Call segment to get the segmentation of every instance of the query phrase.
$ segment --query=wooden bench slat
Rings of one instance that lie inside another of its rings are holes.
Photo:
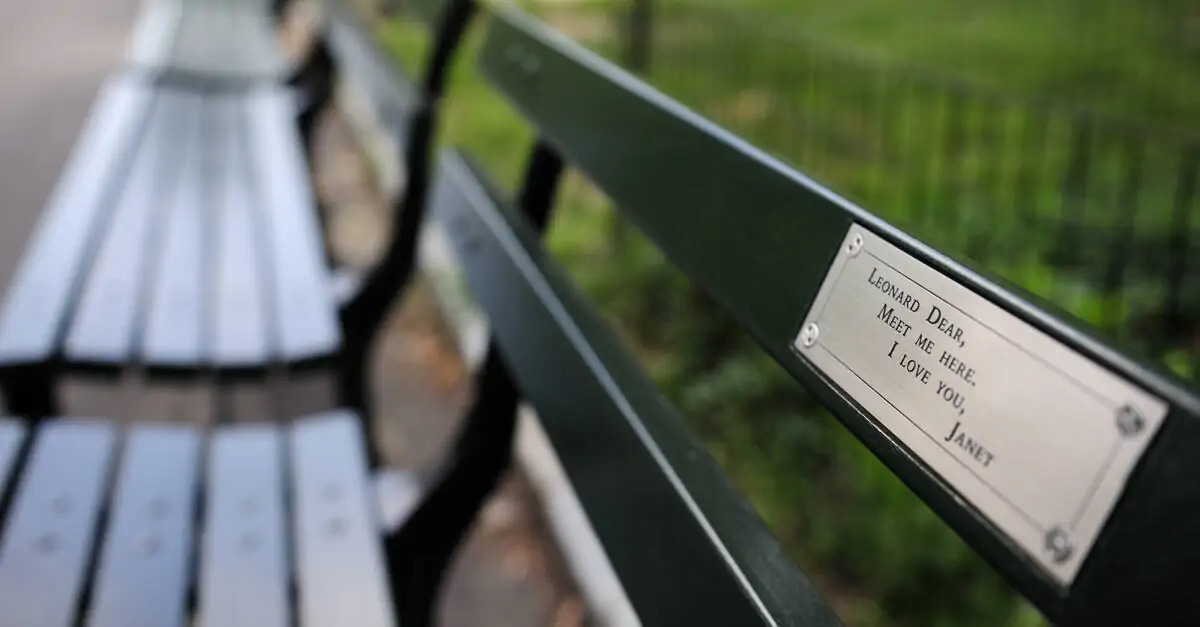
[[[178,70],[191,71],[196,71],[203,68],[196,68],[197,59],[201,60],[210,55],[215,48],[215,42],[212,36],[213,30],[211,12],[193,6],[186,9],[183,13],[174,47],[170,56],[166,61],[166,67]]]
[[[143,361],[151,365],[173,367],[196,367],[207,356],[206,313],[208,309],[204,252],[210,223],[208,195],[215,183],[212,171],[217,165],[209,154],[210,137],[223,131],[212,127],[208,109],[212,105],[208,99],[197,98],[192,100],[195,111],[181,126],[179,173],[159,209],[166,217],[161,252],[157,262],[149,264],[156,274],[150,287],[143,351]]]
[[[57,421],[44,424],[39,430],[0,545],[0,625],[19,625],[23,627],[62,627],[73,625],[86,567],[92,550],[97,520],[102,505],[116,438],[116,429],[110,424],[92,422]]]
[[[175,44],[168,55],[154,61],[156,67],[218,78],[236,79],[267,78],[281,75],[285,68],[267,12],[262,7],[254,6],[210,5],[192,5],[184,7],[177,31],[174,34]]]
[[[193,539],[193,523],[201,437],[195,428],[184,426],[143,426],[130,429],[115,490],[110,522],[101,555],[94,596],[87,623],[91,627],[168,627],[184,625]]]
[[[221,73],[239,74],[249,69],[252,59],[238,56],[243,54],[239,20],[235,17],[234,12],[214,7],[207,11],[209,21],[204,39],[210,43],[210,51],[202,58],[191,59],[195,68],[206,73],[216,74]]]
[[[265,364],[270,356],[265,293],[266,284],[261,265],[263,258],[257,233],[262,217],[253,195],[248,169],[249,163],[244,135],[245,99],[240,97],[227,97],[217,100],[226,130],[214,144],[220,155],[220,172],[215,183],[218,225],[212,253],[216,260],[215,295],[215,325],[212,349],[214,361],[218,367],[237,367]]]
[[[146,5],[139,17],[128,43],[126,57],[132,65],[146,67],[162,67],[170,57],[178,35],[182,13],[182,4],[175,2],[153,2]]]
[[[26,433],[26,429],[22,423],[14,420],[0,419],[0,497],[5,493],[9,476],[14,470],[17,456]],[[0,530],[4,526],[0,524]]]
[[[279,350],[284,360],[295,361],[328,355],[338,347],[340,336],[330,285],[330,273],[324,262],[322,239],[299,136],[295,123],[295,107],[282,89],[256,91],[250,98],[248,121],[252,171],[259,190],[259,201],[263,210],[265,231],[263,238],[269,245],[269,261],[273,278],[272,291]]]
[[[332,411],[297,421],[291,430],[292,492],[294,501],[296,558],[300,621],[304,625],[373,627],[395,625],[386,585],[380,528],[367,473],[361,428],[354,415],[346,411]]]
[[[266,14],[253,11],[243,7],[235,12],[231,12],[231,30],[234,34],[233,41],[234,45],[230,46],[228,61],[234,61],[248,73],[257,76],[269,76],[283,71],[281,55],[277,52],[279,47],[272,27]]]
[[[206,518],[200,578],[198,625],[202,627],[283,627],[290,624],[287,557],[287,528],[285,524],[282,439],[279,429],[272,425],[240,425],[223,428],[214,436],[209,456]]]
[[[120,363],[128,360],[140,318],[140,306],[143,299],[148,247],[158,242],[157,231],[163,221],[161,207],[171,182],[178,173],[178,149],[183,140],[188,119],[195,114],[190,98],[176,93],[163,91],[158,97],[143,145],[139,151],[109,228],[83,292],[65,346],[66,355],[74,360],[87,362]]]
[[[11,283],[0,314],[0,363],[24,363],[44,360],[54,353],[95,243],[99,238],[99,224],[106,220],[127,167],[128,155],[135,146],[151,102],[150,92],[132,79],[113,79],[102,88],[70,160],[56,186]]]

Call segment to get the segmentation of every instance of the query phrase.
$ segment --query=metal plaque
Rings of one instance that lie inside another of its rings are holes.
[[[880,427],[914,454],[1065,587],[1072,582],[1118,498],[1132,469],[1166,416],[1166,404],[861,227],[853,224],[795,340],[794,349],[870,413]]]

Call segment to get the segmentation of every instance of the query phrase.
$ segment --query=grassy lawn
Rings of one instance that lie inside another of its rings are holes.
[[[762,0],[746,4],[659,2],[646,77],[657,86],[867,208],[961,260],[1082,319],[1154,361],[1165,362],[1181,376],[1195,378],[1200,352],[1197,325],[1162,324],[1170,309],[1200,313],[1200,201],[1179,194],[1200,150],[1195,132],[1200,126],[1200,42],[1193,42],[1182,3],[1146,3],[1098,12],[1064,1],[987,0],[965,7],[937,0],[896,3],[802,0],[785,5]],[[621,10],[600,3],[543,9],[547,20],[617,61],[623,57]]]
[[[875,0],[715,0],[705,2],[661,0],[667,12],[702,7],[734,9],[746,19],[743,28],[777,40],[803,40],[880,64],[959,79],[980,87],[1025,98],[1050,100],[1074,107],[1096,110],[1170,127],[1196,131],[1200,126],[1200,14],[1200,6],[1185,0],[1148,0],[1144,2],[1089,2],[1081,0],[978,0],[971,2],[949,2],[945,0],[910,0],[904,3]]]
[[[978,2],[847,0],[730,0],[705,4],[660,2],[647,79],[666,92],[937,247],[1111,334],[1125,345],[1193,380],[1200,372],[1200,326],[1163,338],[1160,324],[1171,285],[1167,276],[1183,215],[1188,257],[1180,300],[1195,319],[1200,308],[1200,202],[1178,203],[1179,171],[1200,124],[1200,54],[1189,2],[1158,0],[1099,9],[1081,0],[982,0]],[[631,228],[624,228],[605,198],[574,173],[565,186],[548,244],[638,353],[711,451],[847,623],[867,625],[1037,625],[1041,619],[921,503]],[[476,36],[452,76],[444,140],[466,147],[507,190],[513,190],[533,133],[475,73]],[[619,7],[608,2],[545,4],[534,9],[548,22],[612,59],[623,58]],[[380,25],[379,35],[403,64],[415,70],[426,41],[423,29],[400,19]]]

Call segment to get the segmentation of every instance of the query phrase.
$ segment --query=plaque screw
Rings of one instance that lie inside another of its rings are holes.
[[[1059,563],[1064,563],[1072,556],[1074,549],[1073,543],[1067,531],[1060,526],[1055,526],[1046,534],[1044,546],[1049,551],[1054,562]]]
[[[846,250],[847,254],[852,257],[856,256],[861,250],[864,244],[863,238],[861,234],[855,234],[852,239],[847,245]]]
[[[1126,404],[1121,406],[1116,413],[1116,420],[1117,426],[1121,434],[1126,437],[1133,437],[1142,431],[1145,426],[1145,419],[1130,405]]]
[[[813,346],[815,344],[819,334],[819,329],[815,322],[806,325],[803,329],[800,335],[800,339],[804,347],[808,348]]]

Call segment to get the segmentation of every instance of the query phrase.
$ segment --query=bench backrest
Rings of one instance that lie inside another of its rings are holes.
[[[606,61],[512,9],[494,9],[480,60],[483,74],[538,132],[538,149],[580,170],[683,271],[729,311],[759,344],[1015,587],[1054,622],[1090,623],[1121,616],[1180,618],[1200,612],[1187,572],[1200,558],[1200,543],[1191,532],[1200,519],[1200,399],[1183,384],[1123,355],[1059,315],[1051,313],[931,249],[706,120]],[[629,355],[537,241],[538,206],[510,205],[462,155],[444,157],[432,199],[523,397],[533,403],[638,614],[652,624],[804,624],[834,619]],[[939,402],[962,411],[964,394],[973,413],[948,423]],[[924,364],[893,354],[900,342],[925,352]],[[1051,521],[1065,496],[1079,501],[1076,514]],[[992,441],[963,438],[971,423],[991,429]],[[970,391],[941,397],[940,384]],[[893,362],[896,370],[855,370]],[[873,343],[885,332],[898,341]]]
[[[393,248],[348,314],[377,323],[412,269],[417,231],[428,207],[447,230],[472,291],[488,315],[493,340],[479,378],[478,397],[443,474],[391,548],[421,556],[397,583],[402,609],[427,602],[456,543],[508,462],[517,398],[533,404],[636,612],[649,624],[828,624],[837,620],[625,348],[539,243],[565,165],[578,169],[681,270],[722,305],[759,344],[1020,592],[1054,622],[1091,624],[1122,616],[1200,619],[1187,571],[1200,557],[1200,458],[1200,398],[1177,380],[1132,360],[1079,327],[949,259],[701,117],[622,70],[512,9],[489,9],[480,70],[536,131],[521,192],[509,200],[461,153],[445,152],[436,169],[429,158],[446,71],[475,7],[473,0],[421,0],[408,3],[436,33],[424,76],[409,98],[384,85],[381,109],[404,110],[407,187],[398,203]],[[367,73],[393,81],[386,54],[361,47],[368,36],[360,30],[342,44],[377,69]],[[409,625],[429,622],[427,606],[404,616]]]

